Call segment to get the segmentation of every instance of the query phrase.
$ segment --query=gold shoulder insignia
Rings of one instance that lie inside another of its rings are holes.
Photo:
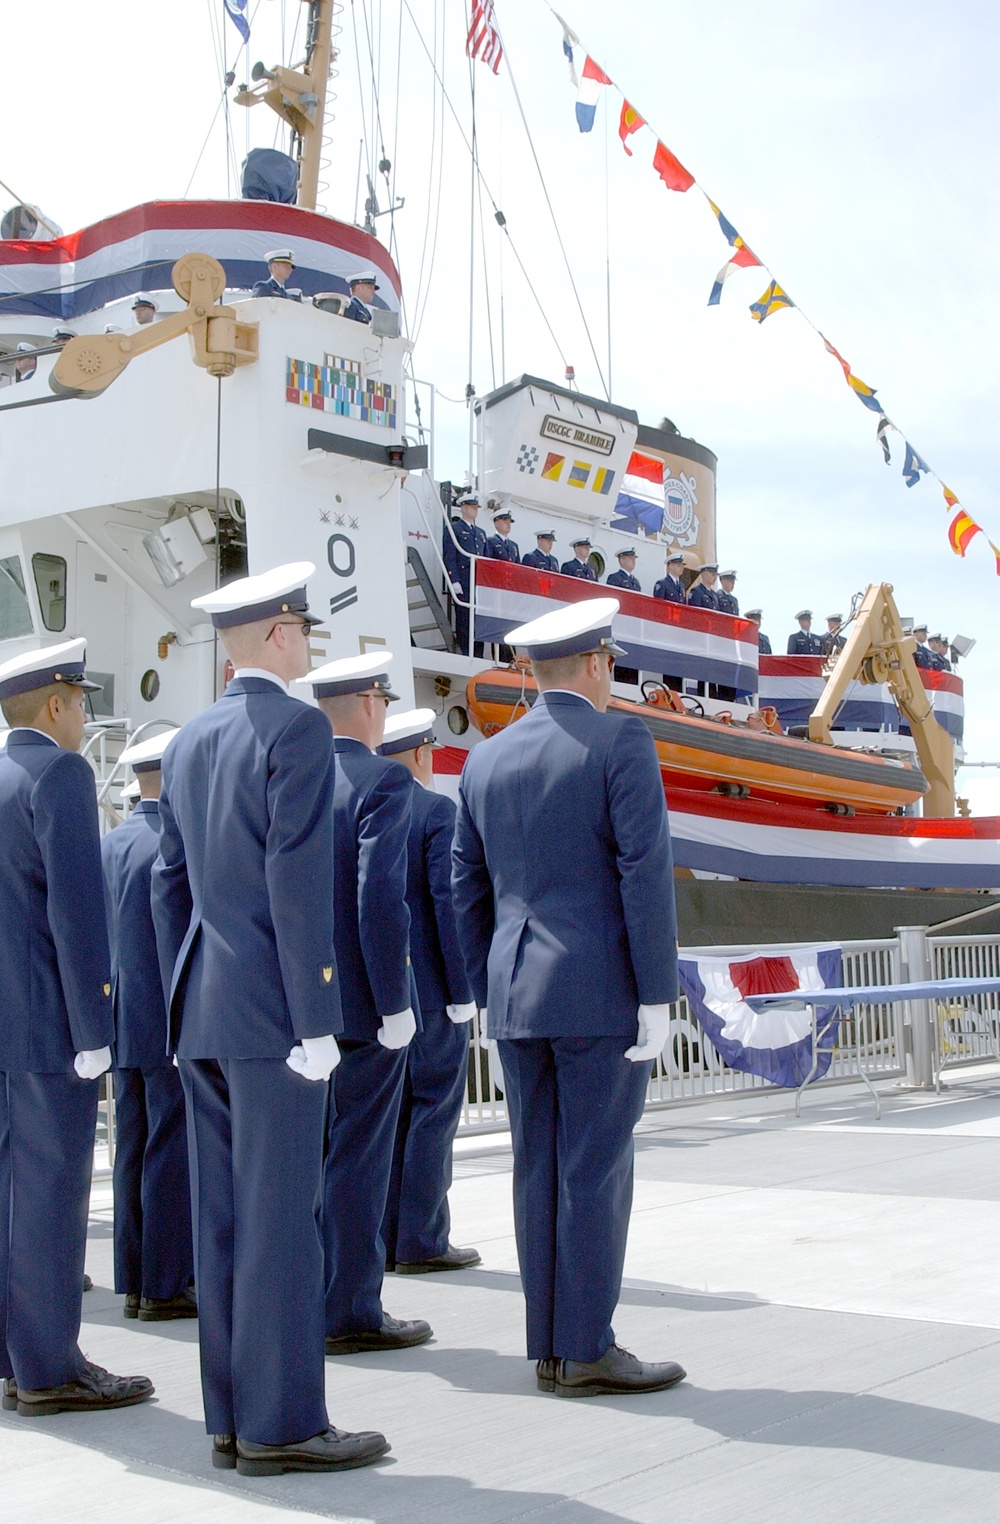
[[[321,971],[323,980],[326,983],[331,983],[333,975],[333,970],[332,966],[324,966]]]
[[[111,984],[107,982],[102,985],[103,993],[106,997],[111,995]]]

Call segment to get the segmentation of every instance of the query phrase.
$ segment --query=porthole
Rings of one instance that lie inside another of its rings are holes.
[[[143,675],[140,682],[140,689],[141,697],[147,702],[154,702],[160,692],[160,676],[154,669],[149,669]]]
[[[448,726],[451,732],[456,735],[463,735],[469,728],[468,714],[464,708],[456,705],[449,710],[447,717]]]

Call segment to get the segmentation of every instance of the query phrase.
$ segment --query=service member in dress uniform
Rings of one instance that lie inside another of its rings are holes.
[[[827,656],[832,655],[835,650],[839,651],[846,643],[846,638],[841,632],[843,617],[840,613],[827,617],[827,633],[822,639],[822,653]]]
[[[0,705],[11,732],[0,758],[0,1049],[0,1360],[4,1408],[28,1417],[127,1406],[150,1397],[154,1388],[146,1377],[119,1378],[86,1360],[78,1345],[88,1216],[100,1075],[110,1067],[114,1025],[94,773],[77,752],[84,733],[86,693],[99,687],[85,678],[85,640],[77,639],[17,655],[0,666]]]
[[[332,812],[336,874],[333,915],[343,1020],[342,1055],[330,1105],[323,1192],[326,1298],[326,1352],[333,1355],[404,1348],[426,1342],[432,1331],[424,1320],[399,1320],[385,1313],[380,1300],[386,1254],[380,1231],[388,1192],[397,1122],[407,1063],[406,1049],[417,1029],[418,1019],[409,955],[410,917],[406,902],[407,846],[413,781],[404,766],[374,754],[382,740],[388,704],[395,699],[387,677],[392,654],[384,650],[331,662],[300,679],[299,688],[310,688],[332,730],[337,762]]]
[[[787,654],[797,656],[817,656],[823,654],[821,638],[811,632],[812,611],[804,608],[795,615],[800,629],[790,636],[787,643]]]
[[[450,518],[454,539],[445,531],[443,535],[443,557],[455,604],[455,631],[457,643],[462,654],[469,654],[470,613],[469,606],[471,583],[470,557],[481,557],[487,554],[487,535],[477,523],[480,502],[474,492],[466,492],[459,495],[456,501],[460,516]],[[475,642],[472,654],[478,657],[483,656],[483,642]],[[456,549],[455,540],[460,548]]]
[[[653,597],[667,602],[686,603],[685,589],[680,575],[684,565],[683,557],[680,552],[668,552],[666,560],[666,569],[665,576],[654,584]]]
[[[753,609],[746,611],[745,617],[757,626],[757,641],[759,654],[772,655],[771,644],[768,637],[762,633],[760,627],[762,619],[762,609]]]
[[[560,572],[564,575],[594,582],[598,582],[597,572],[591,564],[589,558],[592,546],[589,538],[579,538],[571,542],[571,547],[574,553],[573,558],[561,565]]]
[[[381,1434],[346,1434],[328,1426],[323,1349],[323,1250],[317,1218],[330,1074],[339,1060],[336,1034],[343,1028],[334,946],[333,746],[326,718],[289,693],[287,684],[308,670],[310,615],[305,586],[315,567],[295,562],[227,585],[193,602],[207,613],[236,672],[216,704],[186,724],[163,758],[160,853],[153,870],[153,914],[171,1031],[187,1105],[202,1376],[207,1431],[215,1435],[213,1464],[249,1475],[336,1469],[375,1461],[389,1447]]]
[[[914,661],[919,668],[932,669],[932,654],[927,644],[928,634],[928,627],[926,623],[922,623],[913,626],[911,632],[916,641],[916,647],[914,653]]]
[[[171,729],[128,747],[118,759],[135,771],[140,797],[129,818],[102,839],[101,849],[112,968],[112,997],[115,1019],[114,1080],[116,1143],[114,1166],[114,1290],[125,1295],[124,1316],[150,1322],[198,1316],[192,1288],[194,1274],[184,1094],[178,1071],[167,1052],[167,1026],[150,900],[152,867],[159,850],[159,800],[163,754],[178,732]]]
[[[616,552],[620,569],[610,574],[606,580],[608,586],[635,592],[642,592],[641,584],[634,574],[637,557],[637,551],[633,547]]]
[[[739,617],[739,603],[733,592],[737,574],[733,569],[719,573],[719,585],[715,590],[716,604],[718,611]]]
[[[266,255],[269,273],[268,278],[255,283],[251,292],[252,297],[276,297],[301,302],[302,298],[301,289],[287,287],[287,282],[294,269],[294,252],[288,249],[278,249]]]
[[[137,326],[148,326],[156,320],[158,305],[155,300],[145,294],[141,293],[133,301],[131,309]]]
[[[697,577],[688,589],[686,600],[689,605],[715,611],[719,611],[718,592],[715,585],[717,578],[717,565],[708,563],[701,566]]]
[[[669,1035],[669,1005],[678,991],[672,857],[661,776],[651,736],[639,718],[607,712],[613,660],[625,653],[612,637],[615,599],[598,599],[561,608],[507,635],[531,657],[540,696],[527,716],[471,751],[462,776],[452,880],[458,927],[475,999],[488,1007],[488,1035],[498,1040],[511,1115],[514,1161],[515,1230],[527,1312],[527,1354],[536,1361],[539,1389],[570,1397],[658,1390],[684,1378],[679,1364],[645,1364],[616,1345],[611,1321],[619,1296],[632,1191],[633,1129],[641,1114],[652,1065]]]
[[[367,324],[372,323],[372,308],[375,294],[379,288],[374,270],[365,270],[354,275],[349,281],[350,301],[341,315],[351,320]]]
[[[928,642],[933,662],[933,670],[952,672],[952,666],[947,654],[948,650],[947,638],[938,632],[937,634],[928,636]]]
[[[536,549],[527,553],[522,559],[522,564],[543,571],[554,573],[559,572],[559,564],[557,559],[552,553],[552,548],[556,537],[554,531],[541,531],[536,536]]]
[[[389,718],[379,754],[404,765],[414,778],[407,852],[407,902],[410,912],[410,948],[423,1025],[409,1044],[388,1198],[382,1228],[388,1266],[403,1274],[458,1270],[480,1263],[478,1250],[453,1246],[449,1241],[450,1219],[447,1197],[452,1177],[452,1150],[468,1082],[469,1026],[476,1012],[457,932],[451,892],[451,858],[456,810],[452,799],[433,791],[434,710],[421,708]]]
[[[487,541],[486,553],[489,558],[516,564],[520,561],[519,546],[510,537],[510,530],[514,521],[510,511],[504,507],[494,511],[493,518],[494,533]]]

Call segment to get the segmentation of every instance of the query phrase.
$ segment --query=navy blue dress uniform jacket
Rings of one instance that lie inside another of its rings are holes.
[[[461,586],[467,598],[470,586],[470,569],[468,556],[484,556],[487,552],[487,538],[483,529],[476,524],[460,518],[452,518],[451,523],[457,543],[468,555],[459,554],[450,536],[445,532],[443,544],[443,557],[449,577]]]
[[[511,538],[502,536],[498,533],[487,539],[486,548],[486,554],[489,558],[516,564],[520,562],[519,546]]]
[[[758,633],[758,650],[759,654],[763,654],[772,655],[772,649],[769,637],[762,633]]]
[[[109,1046],[114,1040],[110,963],[101,872],[100,844],[94,773],[85,759],[62,748],[35,730],[14,728],[0,757],[0,825],[2,829],[0,876],[0,1071],[72,1074],[75,1053]]]
[[[691,606],[717,611],[719,607],[715,590],[707,587],[703,583],[697,582],[690,587],[687,596],[687,603]]]
[[[488,1036],[501,1039],[577,1036],[635,1037],[638,1004],[661,1004],[677,998],[676,927],[671,847],[663,788],[652,737],[640,718],[610,713],[599,714],[581,695],[543,692],[527,716],[472,750],[461,778],[452,885],[459,931],[476,1003],[488,1006]]]
[[[527,553],[522,559],[521,564],[543,571],[554,573],[559,572],[559,563],[554,555],[536,549]]]
[[[348,304],[343,310],[341,315],[348,319],[366,324],[370,324],[372,320],[372,314],[366,306],[356,298],[352,296]]]
[[[818,656],[823,654],[822,642],[819,636],[800,629],[790,636],[787,643],[787,654],[795,656]]]
[[[680,580],[668,575],[656,582],[653,591],[653,597],[665,601],[683,603],[687,602],[683,585]]]
[[[739,617],[739,604],[736,596],[720,588],[713,590],[716,602],[717,611]]]
[[[411,818],[407,854],[407,882],[406,897],[411,917],[410,943],[413,972],[422,1011],[443,1011],[448,1004],[466,1004],[473,999],[457,929],[451,890],[451,858],[457,808],[451,799],[415,784],[412,791]]]
[[[605,584],[612,587],[635,592],[641,592],[641,584],[633,574],[620,569],[609,575]]]
[[[159,852],[159,806],[157,800],[140,800],[127,820],[105,836],[101,844],[106,908],[112,960],[112,997],[115,1014],[115,1067],[120,1069],[172,1066],[167,1050],[167,1025],[150,899],[152,866]]]
[[[342,998],[345,1038],[374,1041],[384,1016],[400,1013],[412,1004],[409,949],[410,917],[405,898],[412,775],[400,763],[375,755],[361,742],[351,738],[335,737],[337,763],[333,802],[334,852],[336,867],[334,922],[338,972]]]
[[[343,1029],[334,948],[332,902],[311,892],[314,884],[329,884],[333,845],[332,810],[335,762],[329,724],[322,714],[263,678],[234,679],[217,702],[184,726],[163,759],[160,853],[152,875],[152,908],[173,1045],[181,1058],[284,1059],[297,1039],[338,1033]]]
[[[251,292],[252,297],[276,297],[301,302],[302,298],[302,292],[295,288],[289,289],[270,276],[268,278],[255,283]]]
[[[581,561],[575,557],[560,566],[560,571],[562,575],[595,582],[598,581],[597,573],[589,561]]]

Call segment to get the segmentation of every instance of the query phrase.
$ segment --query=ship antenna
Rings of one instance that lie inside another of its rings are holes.
[[[333,22],[336,0],[303,0],[309,7],[305,64],[300,71],[279,66],[269,69],[259,62],[252,69],[253,88],[241,87],[234,98],[236,104],[248,107],[264,102],[291,128],[298,169],[297,206],[315,211],[317,205],[328,82],[337,53],[333,45]]]

